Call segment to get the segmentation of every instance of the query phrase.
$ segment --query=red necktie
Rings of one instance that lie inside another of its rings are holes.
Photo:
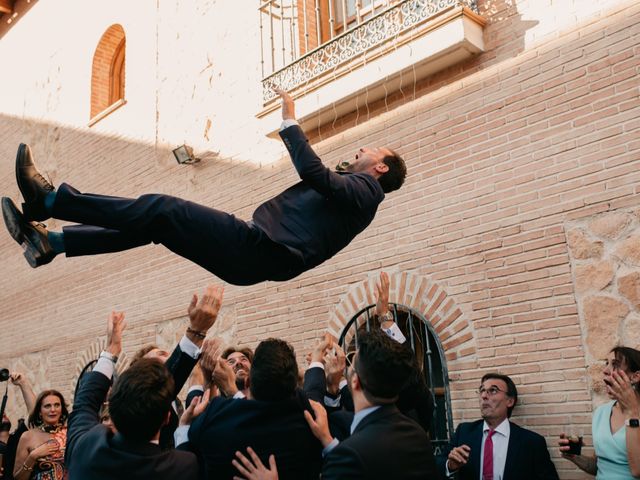
[[[484,444],[483,461],[482,480],[493,480],[493,444],[492,437],[496,431],[490,429]]]

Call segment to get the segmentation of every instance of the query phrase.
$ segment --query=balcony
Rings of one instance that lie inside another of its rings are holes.
[[[263,123],[271,129],[277,124],[278,104],[271,86],[278,86],[290,92],[296,100],[298,119],[303,127],[319,127],[402,89],[412,91],[417,81],[484,51],[483,32],[485,21],[477,14],[476,0],[262,0],[259,7],[262,59],[262,92],[263,108],[257,117],[269,119]],[[275,130],[268,130],[267,134],[274,135]]]

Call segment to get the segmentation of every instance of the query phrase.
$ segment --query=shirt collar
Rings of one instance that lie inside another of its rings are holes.
[[[496,427],[495,432],[500,434],[505,437],[509,437],[510,431],[510,425],[509,420],[507,417],[505,420]],[[485,420],[483,423],[483,434],[489,431],[491,429]]]
[[[352,435],[358,424],[368,415],[376,410],[381,407],[378,405],[363,409],[356,413],[354,415],[350,431]]]

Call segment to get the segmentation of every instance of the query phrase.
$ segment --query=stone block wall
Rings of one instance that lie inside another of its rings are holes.
[[[609,211],[568,222],[565,226],[573,279],[585,346],[585,355],[593,387],[598,394],[596,403],[605,400],[602,378],[603,360],[614,345],[622,345],[640,349],[640,209],[633,208]]]

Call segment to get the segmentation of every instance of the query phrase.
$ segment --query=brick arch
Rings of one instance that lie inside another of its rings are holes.
[[[93,360],[97,359],[102,351],[106,349],[107,343],[106,336],[98,338],[91,343],[91,345],[77,355],[73,378],[71,379],[70,390],[71,392],[75,392],[75,388],[79,377],[84,367]],[[129,359],[126,353],[122,352],[119,357],[116,366],[116,370],[117,374],[121,374],[129,365]]]
[[[390,301],[408,306],[421,314],[430,322],[438,336],[443,347],[448,361],[475,354],[476,349],[475,341],[470,323],[464,316],[453,300],[440,285],[426,276],[418,275],[411,272],[389,273],[390,279]],[[338,339],[349,321],[358,311],[371,304],[375,303],[375,286],[379,278],[377,273],[371,275],[363,281],[353,285],[341,298],[330,314],[328,325],[328,331]]]
[[[124,99],[125,59],[126,36],[122,26],[117,23],[109,27],[102,36],[96,48],[93,59],[92,66],[91,89],[91,104],[90,119],[94,117],[118,101]]]

